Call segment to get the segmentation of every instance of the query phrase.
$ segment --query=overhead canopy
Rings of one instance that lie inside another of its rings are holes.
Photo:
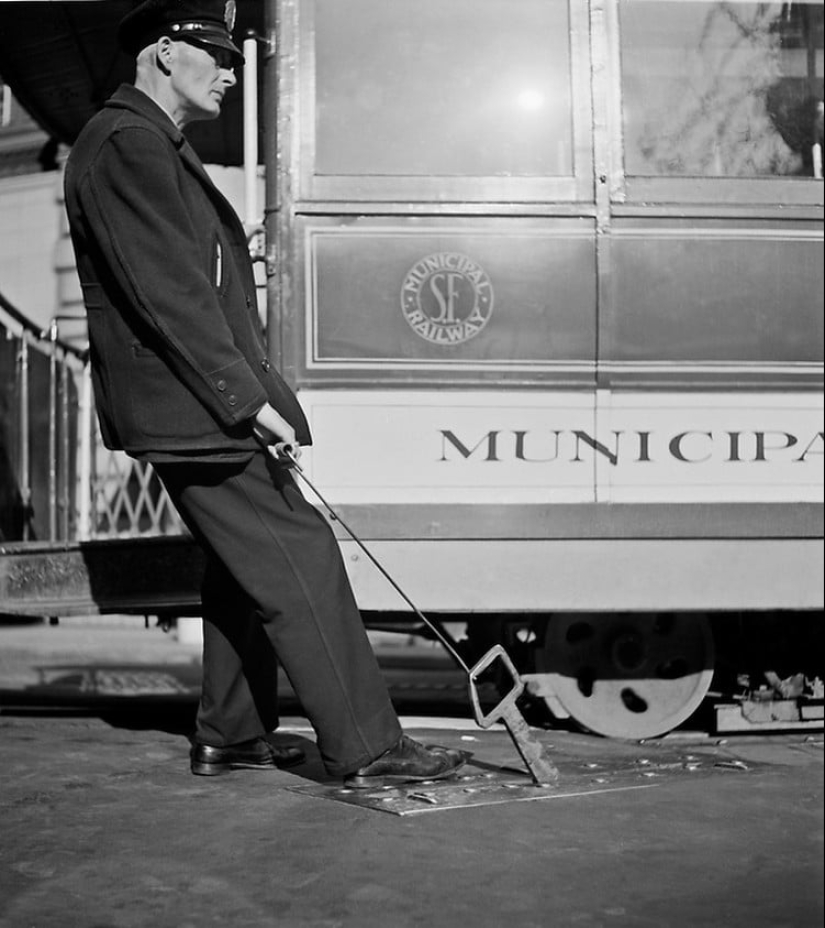
[[[20,103],[45,131],[64,144],[71,145],[83,126],[122,82],[131,82],[134,76],[134,61],[118,49],[115,32],[120,19],[136,4],[135,0],[46,0],[0,3],[0,76]],[[238,73],[239,84],[227,97],[220,120],[192,124],[185,133],[205,162],[236,166],[243,162],[242,97],[243,74]],[[264,24],[264,3],[260,0],[239,0],[235,38],[239,43],[250,28],[262,35]]]

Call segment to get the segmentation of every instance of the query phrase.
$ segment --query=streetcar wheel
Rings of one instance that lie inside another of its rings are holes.
[[[709,689],[713,673],[714,653],[712,633],[707,617],[678,613],[651,614],[584,614],[550,618],[546,628],[543,646],[536,651],[537,669],[549,676],[548,683],[556,698],[577,724],[588,730],[609,737],[635,740],[662,735],[687,720],[698,707]]]

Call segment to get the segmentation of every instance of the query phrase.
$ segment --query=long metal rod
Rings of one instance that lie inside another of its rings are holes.
[[[49,330],[51,351],[49,366],[48,447],[49,460],[48,465],[48,500],[49,540],[53,541],[57,540],[57,395],[58,390],[57,371],[57,345],[58,329],[56,320],[52,320]]]
[[[264,201],[263,220],[265,229],[266,321],[267,352],[269,360],[289,381],[289,372],[284,364],[282,301],[282,276],[285,270],[279,259],[280,254],[287,254],[286,239],[287,232],[283,225],[281,206],[283,198],[282,184],[286,184],[286,177],[282,177],[283,167],[281,163],[281,100],[282,96],[279,46],[283,43],[281,23],[281,0],[265,3],[264,21],[265,43],[262,58],[263,109],[267,117],[263,120],[264,188]]]
[[[324,506],[332,520],[338,522],[357,545],[424,624],[432,631],[459,667],[471,677],[471,669],[457,651],[456,643],[437,622],[425,616],[414,602],[376,558],[364,543],[337,513],[306,475],[299,463],[291,446],[286,444],[278,444],[272,447],[273,454],[277,460],[295,470]]]
[[[30,372],[29,361],[29,335],[25,330],[21,333],[19,363],[20,379],[19,404],[19,479],[22,510],[22,537],[25,542],[30,539],[32,532],[32,496],[30,450],[29,376]]]
[[[243,110],[244,116],[243,126],[244,178],[244,216],[248,229],[261,222],[261,217],[259,212],[257,188],[258,180],[258,41],[253,32],[246,37],[243,43],[243,50],[245,59],[244,72]]]
[[[82,380],[79,422],[79,453],[77,494],[77,532],[78,540],[88,540],[91,536],[92,519],[91,514],[92,459],[92,389],[90,364],[86,363],[82,371]]]
[[[69,540],[72,522],[70,504],[71,495],[70,484],[70,435],[69,370],[67,360],[64,355],[60,362],[60,376],[59,380],[60,400],[60,421],[59,425],[60,447],[58,478],[58,506],[60,539]]]

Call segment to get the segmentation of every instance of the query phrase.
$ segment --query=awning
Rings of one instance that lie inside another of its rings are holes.
[[[38,0],[18,2],[0,2],[0,75],[20,103],[45,131],[64,144],[71,145],[83,126],[122,82],[132,82],[135,62],[117,49],[116,32],[118,22],[135,4],[134,0]],[[243,162],[242,97],[243,74],[238,72],[239,84],[227,97],[221,118],[213,122],[195,123],[185,131],[204,162],[237,166]],[[262,34],[265,4],[259,0],[239,0],[235,38],[239,44],[249,28]]]

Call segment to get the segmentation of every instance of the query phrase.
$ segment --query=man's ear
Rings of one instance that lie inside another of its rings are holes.
[[[169,37],[163,36],[156,43],[155,58],[157,67],[162,73],[168,76],[171,72],[170,67],[173,56],[173,42]]]

